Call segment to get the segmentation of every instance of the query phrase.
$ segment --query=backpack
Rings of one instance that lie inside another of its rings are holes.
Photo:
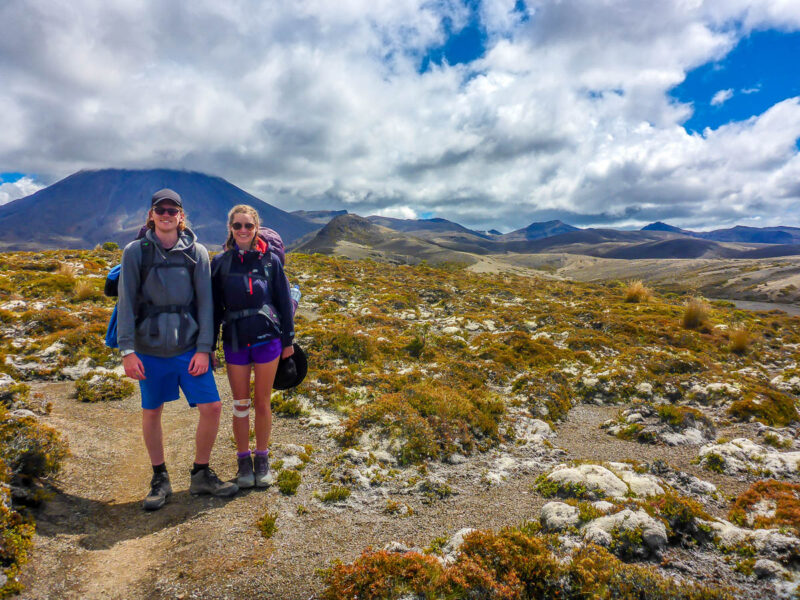
[[[143,239],[143,230],[136,239],[141,240],[142,256],[140,267],[140,284],[144,283],[153,268],[161,267],[163,263],[155,264],[155,246],[150,240]],[[180,306],[174,305],[158,307],[148,303],[137,301],[136,306],[136,317],[137,321],[149,316],[153,316],[161,312],[181,312],[194,309],[193,305]],[[104,287],[104,294],[109,297],[118,297],[119,276],[121,271],[121,264],[113,266],[107,275]],[[110,348],[118,348],[117,331],[118,311],[115,303],[109,322],[105,338],[105,344]],[[188,270],[192,279],[197,259],[196,249],[193,244],[190,248],[182,250],[181,253],[184,258],[184,265]],[[179,265],[163,264],[164,267],[175,267]],[[157,331],[150,333],[156,335]]]

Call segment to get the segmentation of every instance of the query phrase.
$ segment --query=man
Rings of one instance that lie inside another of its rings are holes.
[[[198,407],[199,417],[196,435],[195,461],[191,473],[190,493],[228,497],[238,492],[237,484],[221,481],[209,466],[209,459],[219,426],[221,403],[213,376],[208,368],[213,339],[213,307],[208,251],[196,241],[196,235],[185,225],[186,217],[180,195],[169,189],[161,189],[152,196],[145,237],[128,244],[123,253],[119,284],[118,317],[118,340],[126,376],[139,381],[143,411],[142,424],[143,436],[153,469],[150,492],[142,503],[146,510],[156,510],[164,505],[172,493],[164,458],[161,418],[164,403],[179,398],[179,387],[184,393],[191,407]]]

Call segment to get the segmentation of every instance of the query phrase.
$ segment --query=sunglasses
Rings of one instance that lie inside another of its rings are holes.
[[[175,216],[179,214],[180,210],[181,209],[175,208],[160,207],[156,207],[152,210],[154,210],[155,214],[160,215],[168,214],[170,216]]]
[[[255,228],[255,224],[253,223],[247,223],[235,222],[231,224],[232,229],[239,231],[243,226],[246,230],[251,231]]]

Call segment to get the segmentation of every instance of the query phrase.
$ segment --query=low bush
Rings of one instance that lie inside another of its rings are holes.
[[[794,398],[785,393],[766,386],[757,386],[740,399],[733,402],[729,408],[728,413],[736,419],[746,421],[753,419],[770,426],[783,427],[796,420],[800,420]]]
[[[136,389],[133,383],[128,379],[114,373],[103,373],[91,372],[76,380],[76,398],[82,402],[97,402],[122,400],[132,395]]]
[[[0,458],[7,466],[12,476],[19,474],[34,477],[41,477],[56,473],[60,468],[62,462],[68,454],[68,447],[56,430],[40,423],[35,417],[17,417],[10,415],[5,407],[0,406]]]
[[[344,501],[351,495],[351,491],[347,487],[335,485],[333,485],[328,491],[321,496],[322,503],[334,503]]]
[[[796,532],[800,531],[800,484],[784,482],[773,480],[763,480],[754,483],[750,488],[738,496],[734,502],[728,514],[729,520],[741,526],[756,528],[766,528],[789,527]],[[755,510],[758,506],[763,510]]]
[[[598,546],[590,545],[580,549],[565,560],[551,549],[549,538],[541,537],[522,528],[509,528],[497,533],[482,531],[471,532],[466,538],[453,565],[445,566],[435,557],[414,552],[398,553],[367,550],[351,564],[336,563],[323,574],[326,587],[322,597],[328,600],[348,598],[363,600],[396,599],[411,596],[425,598],[485,598],[515,600],[550,598],[581,599],[635,598],[639,600],[733,600],[730,590],[712,588],[683,580],[679,582],[661,575],[652,567],[626,564]]]

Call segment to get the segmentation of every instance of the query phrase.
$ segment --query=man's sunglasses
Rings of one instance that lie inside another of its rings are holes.
[[[234,222],[231,226],[234,230],[239,231],[243,226],[246,230],[250,231],[254,229],[256,224],[252,223],[248,223]]]
[[[178,208],[156,207],[152,210],[154,210],[155,214],[160,215],[168,214],[170,216],[175,216],[179,214],[180,210]]]

